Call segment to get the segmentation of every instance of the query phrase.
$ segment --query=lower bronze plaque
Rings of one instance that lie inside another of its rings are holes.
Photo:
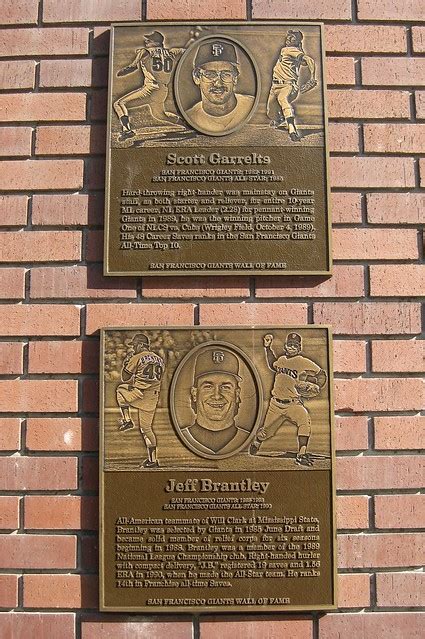
[[[325,274],[330,272],[329,228],[325,96],[322,26],[318,23],[254,22],[163,23],[123,24],[112,27],[109,88],[105,241],[105,275],[297,274]]]
[[[258,611],[331,609],[335,604],[335,547],[332,424],[332,381],[329,328],[325,327],[277,327],[258,328],[161,328],[107,329],[102,331],[101,430],[101,562],[100,609],[114,611]]]

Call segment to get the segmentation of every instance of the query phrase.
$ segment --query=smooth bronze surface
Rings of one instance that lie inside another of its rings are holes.
[[[162,328],[106,329],[102,331],[101,377],[100,516],[100,609],[107,611],[162,612],[319,610],[335,607],[335,544],[332,421],[332,382],[331,337],[328,327],[279,327],[239,328]]]
[[[106,190],[105,275],[328,274],[331,269],[328,192],[323,28],[318,23],[259,22],[155,23],[114,25],[111,34]]]

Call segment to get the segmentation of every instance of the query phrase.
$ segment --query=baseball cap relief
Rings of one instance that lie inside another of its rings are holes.
[[[229,62],[235,65],[238,65],[238,60],[236,50],[233,44],[223,40],[214,40],[201,44],[199,47],[194,62],[194,67],[200,67],[204,64],[215,61],[222,61]]]
[[[206,350],[199,354],[196,360],[195,367],[194,378],[196,379],[202,376],[213,373],[226,373],[235,377],[236,379],[241,380],[239,373],[239,359],[231,352],[219,346],[217,346]]]
[[[286,344],[292,344],[296,345],[301,346],[301,337],[299,334],[295,333],[289,333],[286,338]]]

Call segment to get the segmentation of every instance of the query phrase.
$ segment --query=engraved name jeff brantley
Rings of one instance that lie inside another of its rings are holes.
[[[268,489],[270,482],[253,481],[249,478],[233,482],[219,482],[206,478],[196,479],[192,478],[180,483],[174,479],[169,480],[164,489],[167,492],[254,492],[264,494]]]

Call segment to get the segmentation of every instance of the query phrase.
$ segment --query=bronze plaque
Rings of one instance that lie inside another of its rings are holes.
[[[108,121],[105,257],[105,275],[330,274],[330,257],[323,29],[319,23],[257,22],[147,23],[113,25],[111,39]]]
[[[163,612],[323,610],[335,607],[335,547],[332,409],[331,335],[328,327],[278,327],[238,328],[114,328],[102,330],[101,378],[100,515],[100,609],[107,611]]]

